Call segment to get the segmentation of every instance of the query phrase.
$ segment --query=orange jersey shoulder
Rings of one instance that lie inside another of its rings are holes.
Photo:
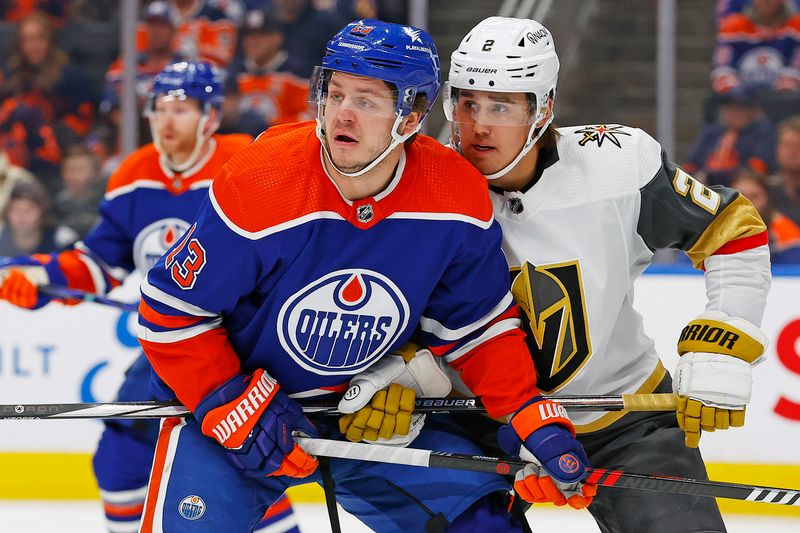
[[[162,181],[166,178],[158,162],[159,154],[152,143],[143,146],[138,149],[125,158],[116,171],[110,176],[105,193],[110,193],[141,180],[149,180]]]
[[[419,135],[407,150],[409,170],[419,172],[419,179],[412,179],[413,192],[404,200],[406,205],[400,206],[401,210],[410,212],[447,213],[462,215],[487,222],[494,215],[488,192],[488,184],[486,178],[462,156],[450,148],[444,146],[434,139],[424,135]]]
[[[251,144],[233,157],[223,168],[213,185],[214,197],[225,216],[238,227],[249,232],[256,232],[325,209],[324,205],[336,205],[336,200],[331,197],[330,190],[320,178],[321,166],[319,158],[320,144],[315,134],[315,123],[310,121],[270,127]]]
[[[213,179],[227,161],[235,154],[250,144],[252,137],[245,134],[213,135],[216,142],[215,152],[202,168],[193,173],[182,181],[183,190],[175,190],[173,177],[166,175],[159,161],[160,155],[152,143],[144,146],[135,151],[125,159],[109,180],[106,193],[119,192],[123,187],[134,186],[135,182],[144,181],[161,183],[167,189],[175,193],[181,192],[194,183],[200,181]]]
[[[217,149],[212,159],[220,159],[223,164],[229,160],[237,153],[251,144],[254,138],[246,134],[218,134],[213,136],[217,143]]]
[[[733,13],[723,18],[720,22],[719,35],[723,37],[730,37],[737,34],[753,34],[757,33],[757,27],[751,19],[745,15],[740,13]]]
[[[270,127],[252,144],[232,158],[225,166],[213,185],[213,193],[220,209],[234,225],[250,233],[254,233],[311,215],[324,218],[326,212],[347,220],[349,208],[322,169],[319,141],[316,137],[314,121]],[[458,154],[429,137],[421,135],[406,148],[407,160],[404,172],[395,192],[382,201],[390,212],[449,214],[488,222],[494,216],[485,177]]]

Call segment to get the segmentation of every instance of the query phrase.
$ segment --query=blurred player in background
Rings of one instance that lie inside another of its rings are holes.
[[[318,121],[272,127],[223,167],[190,230],[148,273],[142,284],[139,338],[156,372],[195,416],[182,420],[171,418],[162,424],[141,531],[248,531],[269,503],[289,486],[322,480],[317,461],[294,443],[293,431],[342,439],[336,420],[309,423],[296,399],[332,395],[341,397],[351,378],[386,357],[416,333],[435,354],[447,360],[496,417],[516,413],[507,429],[509,440],[557,472],[563,462],[570,467],[560,475],[582,479],[587,462],[567,419],[537,395],[534,371],[509,289],[507,266],[483,177],[456,153],[417,133],[440,88],[439,62],[433,42],[423,30],[375,20],[350,23],[334,36],[312,81]],[[348,460],[329,461],[339,503],[376,532],[519,531],[520,526],[507,512],[504,497],[510,484],[500,475]],[[414,442],[417,447],[461,453],[479,452],[445,415],[430,416]],[[551,418],[539,413],[550,408]]]
[[[442,103],[452,127],[451,145],[488,178],[495,217],[503,228],[503,247],[512,269],[514,296],[523,313],[541,391],[554,395],[674,392],[679,396],[677,413],[577,413],[571,418],[594,466],[708,479],[697,445],[702,432],[742,425],[751,393],[751,367],[763,357],[766,339],[759,329],[771,280],[766,227],[751,203],[732,188],[706,187],[670,162],[657,142],[641,130],[618,125],[594,125],[556,129],[552,122],[559,63],[549,31],[534,20],[490,17],[471,30],[454,53]],[[678,345],[680,359],[672,380],[662,365],[652,340],[643,332],[642,318],[632,307],[634,281],[649,263],[656,249],[681,248],[705,274],[708,302],[705,310],[682,331]],[[714,499],[651,492],[611,491],[598,492],[589,508],[603,532],[726,531]],[[541,472],[526,468],[514,486],[523,497],[541,481]],[[547,493],[532,500],[549,501]],[[480,421],[470,420],[478,434]]]
[[[223,98],[223,89],[218,76],[208,63],[180,62],[169,65],[156,76],[145,111],[149,119],[154,141],[131,154],[111,177],[100,210],[100,220],[81,243],[63,253],[14,258],[0,266],[0,297],[24,308],[37,309],[51,300],[36,288],[42,285],[62,286],[102,295],[117,287],[134,269],[144,274],[188,228],[216,173],[232,155],[249,144],[251,137],[244,135],[216,135]],[[158,429],[158,420],[112,420],[106,422],[93,462],[105,509],[108,527],[112,533],[138,532]],[[154,399],[150,387],[151,368],[143,354],[130,367],[118,394],[118,401],[144,401]],[[292,514],[287,502],[281,502],[282,512],[274,518],[280,519]],[[298,531],[292,524],[276,531]]]

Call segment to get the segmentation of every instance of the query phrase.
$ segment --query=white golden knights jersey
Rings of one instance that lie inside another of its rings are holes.
[[[524,190],[516,192],[491,191],[496,217],[503,227],[505,252],[512,271],[513,292],[523,316],[527,339],[537,370],[537,386],[545,395],[649,393],[666,377],[652,340],[645,334],[641,317],[633,308],[634,281],[649,264],[655,249],[677,248],[686,252],[697,269],[710,266],[713,256],[754,256],[759,263],[765,263],[767,236],[763,222],[750,202],[731,188],[705,187],[666,159],[658,142],[640,130],[617,125],[559,128],[561,135],[554,149],[541,151],[535,177]],[[600,430],[623,416],[619,413],[577,413],[570,414],[579,432]],[[765,299],[770,277],[763,278],[753,290]],[[741,317],[737,309],[725,309],[725,305],[715,307]],[[716,286],[710,293],[725,289]]]

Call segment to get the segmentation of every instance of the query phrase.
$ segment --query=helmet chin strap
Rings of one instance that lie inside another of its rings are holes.
[[[339,174],[348,177],[358,177],[368,172],[374,168],[396,147],[417,132],[418,132],[421,126],[421,120],[417,127],[411,132],[405,135],[398,134],[397,131],[404,117],[400,115],[397,116],[392,127],[391,135],[392,139],[385,150],[381,154],[362,169],[352,173],[343,171],[334,162],[330,154],[325,137],[321,115],[321,104],[318,102],[318,115],[316,121],[316,133],[322,145],[325,154],[328,161]]]
[[[174,163],[169,156],[164,150],[159,137],[156,131],[153,120],[149,121],[150,128],[154,146],[159,153],[163,165],[177,173],[181,173],[192,167],[198,161],[202,149],[206,142],[211,137],[218,127],[218,123],[211,127],[208,134],[203,133],[209,118],[209,114],[205,112],[198,122],[196,133],[196,141],[193,149],[187,160],[180,164]]]
[[[517,165],[524,156],[528,154],[535,144],[542,136],[553,119],[553,115],[551,112],[550,116],[541,127],[539,132],[534,138],[533,134],[536,129],[537,122],[534,122],[531,126],[527,135],[528,140],[513,161],[500,170],[494,173],[486,175],[484,176],[489,180],[495,180],[505,175]]]

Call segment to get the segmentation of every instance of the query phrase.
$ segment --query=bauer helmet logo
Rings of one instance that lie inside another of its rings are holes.
[[[572,453],[567,453],[562,455],[559,459],[559,468],[564,472],[568,474],[573,474],[577,472],[580,466],[580,462]]]
[[[181,500],[178,507],[180,516],[188,520],[196,520],[203,516],[207,506],[201,497],[194,495],[190,495]]]
[[[493,68],[475,67],[467,67],[466,71],[481,74],[496,74],[498,70],[498,69]]]

